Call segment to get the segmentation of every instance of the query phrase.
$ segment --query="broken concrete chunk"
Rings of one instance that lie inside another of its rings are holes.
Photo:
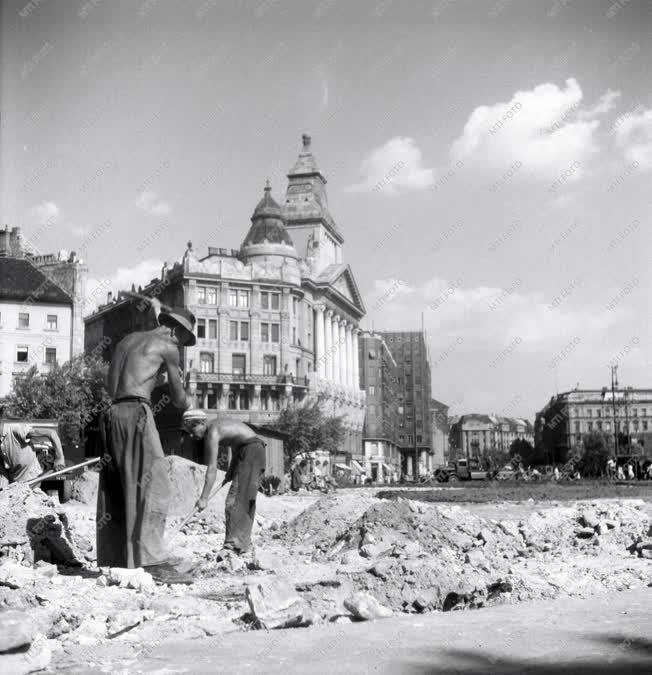
[[[586,511],[581,515],[580,521],[583,526],[587,528],[596,528],[600,521],[597,515],[594,511]]]
[[[150,591],[155,589],[155,583],[151,574],[145,572],[143,568],[125,569],[127,568],[110,568],[108,575],[108,579],[109,585],[117,585],[123,588],[129,588],[141,591]]]
[[[384,606],[374,597],[368,593],[359,592],[344,601],[344,605],[349,612],[356,618],[360,620],[373,620],[391,617],[393,614],[392,610]]]
[[[588,539],[593,537],[595,533],[593,527],[583,527],[576,532],[576,537],[583,539]]]
[[[275,579],[247,584],[245,594],[251,613],[255,619],[268,629],[292,627],[309,623],[311,613],[305,601],[289,583],[280,579]]]
[[[0,613],[0,652],[4,652],[22,647],[31,644],[35,636],[34,623],[27,612],[15,610],[5,610]]]
[[[481,566],[486,564],[486,559],[481,549],[475,549],[468,551],[465,555],[465,562],[475,567]]]
[[[349,550],[342,555],[341,560],[341,564],[346,565],[355,564],[361,561],[360,553],[356,550]]]
[[[375,543],[370,543],[363,545],[360,549],[360,554],[367,558],[375,558],[389,553],[393,547],[391,543],[382,541]]]

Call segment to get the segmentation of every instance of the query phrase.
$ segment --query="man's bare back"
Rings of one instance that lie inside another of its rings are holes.
[[[149,399],[154,388],[159,382],[160,376],[167,371],[171,397],[175,406],[186,409],[192,405],[192,400],[184,390],[180,373],[178,343],[170,334],[170,329],[163,326],[150,331],[132,333],[125,337],[117,346],[109,369],[108,378],[109,392],[114,400],[126,397],[140,397]]]

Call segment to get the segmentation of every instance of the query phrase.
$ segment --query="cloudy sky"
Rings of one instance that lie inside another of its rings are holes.
[[[3,2],[0,83],[2,113],[0,210],[3,223],[21,226],[34,250],[76,249],[89,265],[94,285],[110,279],[116,289],[146,281],[159,272],[162,261],[179,259],[189,238],[202,253],[208,245],[238,248],[267,177],[280,200],[303,133],[310,131],[317,160],[327,178],[331,210],[345,236],[345,258],[351,265],[367,306],[366,326],[389,329],[426,327],[433,370],[433,396],[452,405],[452,412],[500,412],[531,417],[556,391],[607,385],[611,361],[619,363],[621,384],[652,387],[650,352],[652,97],[650,90],[652,6],[644,0],[594,0],[378,2],[247,0],[230,3],[212,0],[122,2],[115,0]]]

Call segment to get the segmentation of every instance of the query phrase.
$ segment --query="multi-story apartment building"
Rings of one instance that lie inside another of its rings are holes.
[[[574,452],[581,447],[584,435],[591,432],[604,433],[612,453],[618,437],[618,452],[626,453],[632,445],[639,451],[652,450],[652,389],[619,389],[614,392],[610,389],[578,390],[561,393],[553,397],[536,416],[535,426],[537,446],[543,448],[552,461],[564,461],[570,451]]]
[[[403,472],[408,475],[424,475],[432,470],[431,423],[430,401],[431,397],[431,373],[424,332],[420,331],[382,331],[380,334],[388,346],[397,364],[399,393],[399,425],[398,440],[401,447],[403,462]]]
[[[516,440],[524,440],[534,443],[534,431],[532,425],[529,421],[523,419],[473,413],[462,415],[451,425],[450,434],[450,445],[463,457],[481,457],[486,451],[497,450],[508,452],[512,443]]]
[[[348,434],[343,450],[359,461],[364,459],[361,442],[366,397],[359,387],[358,342],[358,323],[366,311],[349,265],[342,262],[343,238],[329,211],[324,178],[312,153],[310,137],[304,136],[300,155],[290,173],[283,207],[275,202],[268,184],[251,218],[251,225],[239,250],[209,247],[206,255],[198,254],[190,241],[181,261],[162,269],[161,276],[139,291],[146,295],[159,297],[163,303],[184,306],[197,316],[197,344],[183,351],[184,376],[196,390],[197,405],[207,410],[227,410],[233,415],[256,424],[275,422],[282,408],[318,400],[326,413],[344,416]],[[107,359],[117,342],[130,331],[142,328],[146,322],[146,303],[136,303],[121,294],[86,319],[86,349],[92,349],[108,336]]]
[[[366,395],[366,412],[363,433],[364,467],[366,476],[379,483],[397,480],[401,474],[401,454],[398,443],[399,419],[399,381],[397,364],[382,335],[364,331],[359,338],[359,349],[360,385]]]
[[[74,253],[68,254],[34,256],[23,246],[20,228],[0,230],[0,398],[6,397],[12,389],[14,379],[23,375],[34,365],[41,372],[47,371],[53,364],[66,362],[83,351],[83,294],[87,270]]]
[[[431,419],[431,444],[433,457],[432,462],[435,467],[445,466],[449,457],[449,435],[450,429],[448,421],[448,416],[449,406],[435,399],[431,399],[430,405]]]

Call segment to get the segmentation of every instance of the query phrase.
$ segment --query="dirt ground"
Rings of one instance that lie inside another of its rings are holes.
[[[406,492],[381,500],[376,489],[341,490],[329,496],[304,495],[259,496],[254,534],[255,551],[244,559],[217,563],[216,554],[222,545],[225,490],[218,494],[207,511],[177,534],[173,531],[190,511],[203,482],[203,469],[176,457],[169,463],[173,484],[185,486],[172,499],[168,530],[172,551],[197,563],[197,580],[191,587],[155,586],[147,576],[126,579],[120,570],[98,569],[95,564],[95,486],[91,478],[76,488],[77,500],[61,506],[36,492],[18,495],[0,508],[31,511],[28,539],[0,524],[0,608],[25,612],[35,629],[31,646],[23,648],[19,672],[27,672],[46,661],[53,667],[99,668],[106,645],[121,644],[125,654],[151,655],[168,640],[220,639],[229,634],[254,630],[262,625],[309,625],[311,631],[380,616],[404,616],[477,609],[479,617],[489,607],[560,598],[589,598],[648,587],[652,582],[652,501],[648,497],[553,501],[549,500],[495,501],[480,503],[429,502],[418,499],[427,491]],[[458,494],[458,489],[436,490],[444,496]]]

